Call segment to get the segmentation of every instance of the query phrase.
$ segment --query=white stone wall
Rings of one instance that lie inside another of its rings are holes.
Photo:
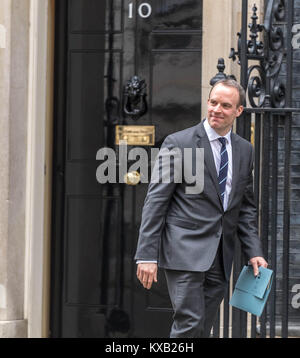
[[[1,0],[0,5],[0,22],[6,30],[5,48],[0,48],[0,146],[1,150],[0,159],[0,262],[0,337],[13,336],[23,337],[27,336],[27,325],[24,319],[24,270],[25,248],[25,202],[26,168],[27,128],[28,57],[29,9],[29,0]]]
[[[51,143],[52,104],[53,50],[53,36],[54,0],[0,0],[0,58],[0,218],[0,337],[38,337],[47,336],[48,329],[43,328],[48,319],[49,285],[49,232],[51,193]],[[1,30],[5,32],[5,39],[1,34]],[[49,14],[53,17],[49,22]]]

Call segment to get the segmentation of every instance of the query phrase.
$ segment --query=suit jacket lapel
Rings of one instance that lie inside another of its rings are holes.
[[[238,178],[239,174],[240,162],[240,154],[237,137],[233,132],[231,135],[232,155],[232,182],[231,191],[229,197],[227,208],[228,209],[231,203],[234,196],[237,185]]]
[[[210,143],[204,128],[203,122],[201,122],[199,126],[199,132],[200,140],[197,144],[199,148],[200,147],[204,148],[204,157],[205,165],[208,171],[215,186],[219,199],[221,206],[223,206],[222,203],[217,176],[217,173],[214,159],[213,154]]]

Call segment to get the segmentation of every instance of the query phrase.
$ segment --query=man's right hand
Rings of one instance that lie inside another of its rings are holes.
[[[157,272],[158,268],[157,263],[139,263],[137,267],[137,276],[139,280],[146,289],[150,289],[152,285],[153,281],[157,283]]]

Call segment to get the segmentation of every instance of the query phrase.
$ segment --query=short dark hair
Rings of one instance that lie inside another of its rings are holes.
[[[221,84],[227,87],[231,87],[236,88],[239,94],[239,101],[238,106],[244,105],[246,98],[245,90],[244,89],[238,82],[231,78],[226,78],[218,81],[213,85],[209,93],[209,99],[213,89],[219,84]]]

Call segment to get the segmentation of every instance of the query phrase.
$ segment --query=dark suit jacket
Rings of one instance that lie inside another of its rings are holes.
[[[253,147],[248,141],[233,133],[231,137],[232,151],[232,187],[227,208],[224,212],[221,200],[212,150],[202,122],[195,126],[169,135],[165,140],[162,147],[170,149],[179,147],[182,151],[186,148],[204,148],[204,190],[199,194],[187,194],[185,188],[190,185],[184,181],[180,183],[150,183],[144,205],[137,250],[135,260],[157,260],[160,267],[170,269],[192,271],[205,271],[209,269],[214,259],[222,235],[224,269],[226,278],[229,279],[232,265],[235,243],[237,235],[241,242],[242,248],[248,259],[257,256],[263,256],[260,240],[257,233],[256,212],[253,193]]]

